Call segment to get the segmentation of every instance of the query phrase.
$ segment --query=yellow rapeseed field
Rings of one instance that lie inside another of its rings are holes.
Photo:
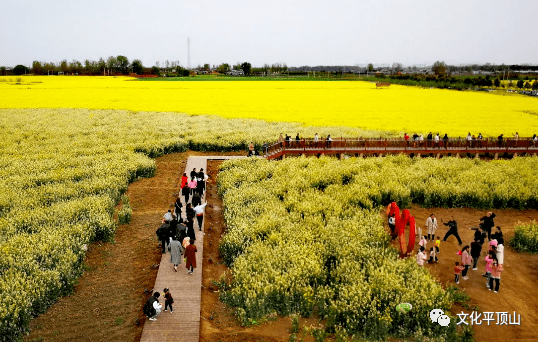
[[[140,81],[127,77],[29,76],[22,76],[22,82],[16,82],[17,77],[0,78],[0,108],[56,108],[123,109],[135,111],[164,111],[194,114],[214,114],[226,117],[256,118],[271,121],[301,122],[306,125],[319,126],[344,126],[412,133],[447,133],[451,136],[464,136],[468,133],[495,136],[503,133],[508,137],[518,131],[520,136],[530,136],[538,131],[538,99],[522,96],[500,96],[488,93],[468,92],[410,87],[393,85],[389,88],[377,89],[373,83],[353,81],[306,81],[212,81],[196,82]]]

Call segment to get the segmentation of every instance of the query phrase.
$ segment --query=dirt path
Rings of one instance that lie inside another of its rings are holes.
[[[214,155],[219,153],[190,152],[171,154],[157,158],[156,162],[157,168],[155,178],[141,179],[131,184],[127,190],[133,210],[132,220],[130,224],[120,226],[117,230],[114,243],[95,243],[90,246],[85,261],[88,269],[79,280],[72,295],[60,299],[44,314],[34,319],[30,324],[31,332],[24,341],[56,342],[71,341],[83,342],[88,341],[116,341],[120,342],[139,341],[145,319],[142,311],[142,307],[148,295],[144,291],[153,289],[158,269],[151,266],[160,263],[161,254],[155,234],[164,213],[173,203],[188,156],[199,155]],[[227,155],[244,155],[244,153],[227,153]]]

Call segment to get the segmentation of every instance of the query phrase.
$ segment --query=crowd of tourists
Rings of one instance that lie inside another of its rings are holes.
[[[173,266],[174,271],[178,273],[178,267],[184,260],[188,275],[192,275],[196,266],[196,235],[194,225],[196,219],[199,231],[203,231],[203,226],[204,212],[207,202],[202,204],[202,200],[206,187],[209,176],[205,174],[203,168],[198,171],[194,168],[188,177],[184,172],[181,182],[181,190],[176,199],[173,210],[169,209],[164,215],[160,226],[156,232],[160,247],[163,254],[170,253],[170,262]],[[159,302],[160,292],[155,292],[147,301],[143,309],[144,313],[150,320],[155,321],[157,316],[162,310],[162,306]],[[173,302],[172,296],[167,288],[164,289],[165,306],[164,311],[168,311],[173,312],[172,306]],[[183,209],[184,205],[181,199],[183,195],[185,206],[185,218],[183,218]]]
[[[481,275],[487,278],[486,283],[487,289],[496,293],[499,291],[501,274],[503,270],[504,256],[504,241],[502,229],[499,225],[495,227],[494,220],[496,216],[493,212],[489,212],[479,220],[479,227],[468,228],[475,231],[472,241],[461,248],[457,253],[457,259],[454,263],[454,269],[455,283],[459,284],[461,279],[468,280],[469,269],[478,270],[478,263],[480,259],[484,259],[484,274]],[[421,267],[427,262],[431,264],[438,262],[438,256],[440,253],[441,242],[447,241],[448,238],[453,235],[457,240],[460,248],[463,244],[459,235],[457,222],[452,216],[448,222],[440,221],[449,228],[442,240],[436,233],[438,226],[438,221],[433,213],[426,219],[425,228],[428,234],[422,235],[422,230],[417,224],[416,231],[418,239],[419,250],[416,256],[416,263]],[[428,250],[428,242],[434,243]]]

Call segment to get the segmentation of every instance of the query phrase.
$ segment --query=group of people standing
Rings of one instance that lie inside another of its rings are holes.
[[[209,177],[205,175],[202,168],[198,173],[194,167],[190,174],[190,182],[186,173],[183,174],[181,182],[181,191],[175,201],[173,210],[170,209],[164,214],[161,226],[157,229],[156,233],[163,253],[170,252],[170,261],[173,265],[175,273],[178,271],[178,265],[184,260],[188,275],[192,275],[196,266],[196,258],[197,248],[195,244],[196,238],[194,227],[194,220],[197,220],[199,231],[203,231],[204,210],[208,202],[201,203],[206,187],[206,183]],[[156,320],[156,316],[161,312],[162,306],[159,302],[160,293],[156,292],[149,298],[144,307],[144,312],[149,319],[153,321]],[[167,288],[165,291],[165,312],[169,306],[171,314],[173,312],[172,305],[173,299]],[[181,200],[181,195],[183,195],[185,200],[185,213],[186,219],[184,219],[182,214],[183,204]]]
[[[477,263],[482,254],[483,246],[487,238],[488,244],[488,249],[485,255],[485,272],[482,276],[487,277],[486,286],[490,291],[493,290],[496,294],[499,290],[501,272],[503,271],[504,255],[504,239],[501,227],[497,226],[495,231],[492,230],[495,226],[494,219],[497,216],[492,212],[488,212],[485,216],[479,219],[479,224],[477,228],[468,228],[475,231],[474,237],[470,245],[466,245],[457,253],[460,257],[460,260],[455,262],[454,272],[455,278],[455,283],[459,285],[460,279],[468,280],[468,270],[472,267],[473,270],[477,270]],[[425,227],[427,230],[427,235],[422,236],[422,229],[417,225],[416,229],[419,240],[419,250],[416,257],[418,266],[423,266],[426,259],[426,246],[429,240],[433,242],[436,236],[434,246],[430,248],[430,256],[428,262],[431,263],[438,262],[437,254],[440,254],[440,248],[441,238],[435,234],[438,227],[436,216],[432,213],[426,220]],[[446,241],[451,235],[455,236],[460,246],[462,246],[462,241],[458,233],[458,225],[453,216],[448,222],[440,221],[449,228],[442,241]]]

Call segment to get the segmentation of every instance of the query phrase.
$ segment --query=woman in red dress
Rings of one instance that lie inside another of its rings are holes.
[[[188,270],[188,274],[193,274],[194,268],[196,268],[196,255],[197,249],[195,245],[194,244],[195,240],[191,239],[190,240],[190,245],[186,247],[185,252],[186,263],[186,267]]]

